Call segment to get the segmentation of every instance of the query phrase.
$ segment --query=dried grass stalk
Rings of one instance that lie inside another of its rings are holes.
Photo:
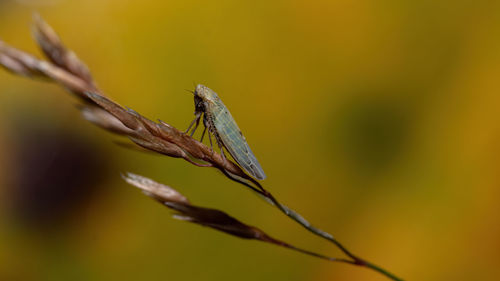
[[[156,123],[144,117],[131,109],[126,109],[106,97],[97,87],[86,65],[71,51],[67,49],[52,28],[37,15],[35,15],[33,33],[36,40],[49,61],[44,61],[10,46],[0,40],[0,64],[8,70],[16,74],[35,78],[42,77],[57,82],[79,97],[85,104],[81,106],[83,117],[87,120],[111,132],[127,136],[135,143],[142,147],[164,155],[183,159],[197,166],[208,167],[214,167],[220,170],[231,179],[243,183],[253,189],[260,186],[253,178],[248,175],[234,162],[224,158],[212,149],[165,122]],[[251,187],[241,179],[255,184]],[[204,163],[196,162],[198,160]]]
[[[35,14],[33,32],[36,41],[49,61],[42,60],[8,45],[0,40],[0,64],[9,71],[18,75],[35,78],[41,78],[58,83],[80,98],[82,114],[85,119],[111,132],[126,136],[139,146],[150,151],[172,157],[181,158],[197,166],[217,168],[228,178],[250,188],[289,217],[314,234],[331,242],[352,260],[348,260],[331,258],[296,248],[285,243],[286,247],[329,260],[340,261],[373,269],[378,272],[393,280],[402,280],[384,269],[356,256],[349,251],[330,234],[313,226],[299,214],[282,204],[258,182],[247,174],[236,164],[229,159],[225,159],[212,149],[172,126],[162,121],[154,122],[144,117],[131,109],[126,109],[106,97],[98,88],[90,73],[89,69],[71,50],[67,49],[52,28]],[[217,210],[200,208],[185,203],[163,201],[166,206],[179,212],[181,217],[193,222],[211,227],[241,237],[247,235],[255,239],[259,236],[265,241],[263,232],[240,222]],[[133,175],[126,178],[129,183],[137,184],[140,178],[143,182],[142,189],[149,185],[144,185],[147,180]],[[149,194],[158,198],[166,199],[149,190]],[[151,183],[149,187],[154,186],[164,190],[166,188]],[[212,214],[207,217],[203,214]],[[232,223],[232,227],[227,226]]]
[[[66,48],[56,33],[38,14],[34,14],[34,23],[32,31],[34,37],[40,47],[46,56],[52,63],[66,70],[70,73],[88,83],[91,87],[96,89],[95,83],[87,66],[78,58],[74,52]]]
[[[175,211],[174,218],[180,220],[190,222],[217,230],[244,239],[251,239],[273,244],[330,261],[342,262],[352,264],[354,263],[349,260],[329,257],[299,248],[270,236],[260,229],[256,227],[245,224],[224,212],[216,209],[206,208],[192,205],[188,199],[176,190],[168,186],[159,183],[145,177],[130,173],[125,174],[127,175],[122,175],[123,179],[128,183],[141,189],[144,194],[157,201],[163,205]]]

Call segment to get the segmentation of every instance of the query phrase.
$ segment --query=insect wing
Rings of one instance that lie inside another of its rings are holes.
[[[220,99],[218,99],[216,103],[209,107],[212,114],[215,128],[222,142],[233,158],[248,172],[257,179],[261,180],[267,178],[260,164],[253,153],[232,116]]]

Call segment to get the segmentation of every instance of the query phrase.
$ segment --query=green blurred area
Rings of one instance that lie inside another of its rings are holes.
[[[500,280],[499,158],[500,154],[500,1],[209,1],[28,0],[0,2],[0,37],[11,45],[39,54],[30,34],[31,12],[36,9],[90,68],[100,87],[113,99],[154,120],[159,118],[183,130],[193,118],[193,96],[185,91],[200,82],[216,91],[232,113],[269,178],[262,183],[285,203],[322,228],[332,233],[352,251],[408,280]],[[55,85],[19,77],[0,71],[0,280],[387,280],[375,272],[346,265],[333,264],[260,243],[240,240],[208,229],[170,219],[167,210],[124,183],[118,173],[128,171],[147,176],[178,189],[197,205],[218,208],[283,240],[327,254],[342,256],[336,248],[304,231],[254,195],[212,169],[197,168],[181,160],[136,152],[113,144],[119,138],[90,125],[80,118],[74,98]],[[38,189],[33,195],[29,187],[47,186],[52,194]],[[62,183],[70,185],[67,190],[54,188]]]

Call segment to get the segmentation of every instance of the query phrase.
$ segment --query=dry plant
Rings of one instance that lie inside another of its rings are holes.
[[[148,196],[176,212],[173,216],[176,219],[190,222],[215,229],[240,238],[247,239],[252,239],[272,244],[331,261],[339,261],[349,263],[353,263],[352,261],[344,259],[340,259],[329,257],[296,247],[292,245],[271,237],[258,228],[245,224],[221,211],[192,205],[187,198],[171,187],[158,183],[150,179],[130,173],[125,174],[127,175],[122,175],[123,179],[128,183],[141,189],[144,194]]]
[[[127,137],[133,142],[146,150],[177,158],[182,158],[192,164],[201,167],[212,167],[218,169],[228,178],[249,188],[296,222],[314,234],[331,242],[349,258],[334,258],[301,249],[271,237],[259,229],[245,224],[218,210],[199,207],[190,204],[186,198],[172,188],[134,174],[123,176],[127,182],[141,189],[144,193],[177,212],[176,218],[207,226],[241,238],[253,239],[274,244],[327,260],[346,263],[372,269],[393,280],[402,280],[384,269],[355,255],[348,250],[330,234],[313,226],[296,212],[281,203],[257,181],[243,171],[239,166],[229,159],[225,159],[211,148],[172,126],[160,120],[156,122],[149,120],[131,109],[125,108],[106,97],[97,86],[88,68],[72,51],[65,47],[53,29],[37,15],[34,15],[33,35],[48,61],[39,59],[34,56],[10,46],[0,40],[0,65],[15,74],[35,78],[40,78],[58,83],[81,100],[80,109],[85,119],[106,130]]]

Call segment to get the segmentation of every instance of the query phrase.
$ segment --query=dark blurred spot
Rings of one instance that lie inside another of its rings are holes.
[[[385,171],[393,165],[405,150],[407,147],[411,132],[413,129],[413,112],[411,104],[406,100],[393,97],[399,95],[387,95],[387,92],[380,95],[362,95],[358,98],[346,102],[335,117],[336,131],[338,132],[336,136],[336,141],[340,150],[339,154],[344,157],[343,161],[349,163],[356,172],[366,175],[374,175]]]
[[[20,223],[42,229],[58,227],[75,220],[80,211],[90,204],[108,171],[109,163],[106,159],[106,155],[75,129],[64,128],[46,121],[38,121],[34,119],[13,122],[15,130],[10,132],[15,143],[13,158],[15,175],[13,183],[8,189],[10,208],[13,216]],[[38,116],[39,120],[43,120],[48,116]]]

